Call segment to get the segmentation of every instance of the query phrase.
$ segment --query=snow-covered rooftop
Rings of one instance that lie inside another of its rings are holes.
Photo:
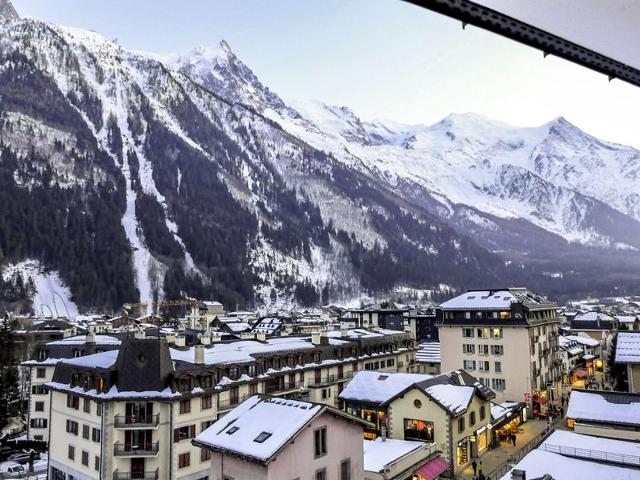
[[[612,316],[599,312],[591,311],[576,315],[574,319],[576,321],[606,321],[610,322],[614,320]]]
[[[456,414],[463,412],[466,410],[470,403],[475,391],[474,387],[468,386],[445,384],[437,384],[427,387],[425,390],[430,396]]]
[[[542,447],[545,451],[552,451],[559,452],[567,448],[576,450],[570,451],[573,456],[589,458],[597,458],[593,452],[599,452],[606,453],[607,460],[613,463],[617,463],[634,464],[640,466],[640,443],[581,434],[563,430],[556,430],[543,442]]]
[[[72,345],[76,344],[81,345],[86,343],[86,335],[80,335],[66,338],[59,340],[48,342],[47,345]],[[122,342],[117,338],[112,336],[104,335],[95,335],[95,343],[99,345],[118,345]]]
[[[429,375],[404,373],[387,373],[371,371],[359,371],[353,378],[339,395],[339,399],[377,403],[383,403],[390,400],[403,391],[416,383],[433,378]]]
[[[640,426],[640,395],[627,394],[618,392],[573,390],[571,394],[566,417],[578,420],[601,422],[606,423],[634,425]]]
[[[639,318],[636,316],[632,316],[634,315],[629,316],[625,315],[618,315],[614,317],[621,323],[633,323]]]
[[[640,363],[640,332],[618,332],[615,355],[615,363]]]
[[[274,455],[287,443],[292,440],[301,429],[317,415],[322,411],[321,406],[307,402],[276,398],[262,398],[258,396],[253,396],[241,404],[197,436],[195,440],[201,444],[217,449],[233,452],[239,455],[246,456],[261,461],[267,461]]]
[[[387,465],[400,459],[405,456],[422,448],[426,444],[418,441],[410,441],[394,439],[387,439],[383,442],[381,438],[374,440],[363,440],[364,450],[364,470],[377,473],[383,471]]]
[[[559,336],[559,347],[566,351],[571,355],[578,355],[584,352],[581,346],[576,345],[575,341],[563,336]]]
[[[59,363],[80,367],[91,368],[102,368],[106,369],[111,367],[115,364],[119,351],[117,350],[112,350],[108,351],[74,358],[64,359]]]
[[[580,335],[570,335],[565,338],[569,340],[574,341],[582,345],[590,347],[596,347],[600,345],[600,342],[597,340],[585,335],[584,336]]]
[[[454,310],[479,310],[483,309],[498,310],[510,310],[511,304],[518,301],[512,293],[507,290],[499,291],[473,291],[462,294],[445,302],[440,305],[441,309]]]
[[[416,361],[426,363],[441,363],[441,349],[440,342],[427,342],[419,345],[419,349],[416,353]]]

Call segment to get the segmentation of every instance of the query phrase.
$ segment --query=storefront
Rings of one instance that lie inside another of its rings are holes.
[[[359,417],[375,425],[375,428],[371,429],[365,429],[363,435],[365,439],[372,440],[382,436],[383,430],[387,428],[387,417],[386,410],[375,406],[351,404],[347,406],[347,412],[352,415]]]
[[[471,436],[468,436],[458,442],[456,450],[456,466],[459,467],[466,465],[470,460],[470,440]]]
[[[504,441],[508,442],[511,434],[517,434],[519,426],[527,421],[528,411],[527,403],[516,403],[509,406],[503,411],[502,410],[500,417],[494,418],[494,422],[491,428],[491,440],[495,446],[500,442]]]

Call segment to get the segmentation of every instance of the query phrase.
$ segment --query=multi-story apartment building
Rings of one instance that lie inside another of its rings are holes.
[[[54,341],[36,347],[32,359],[21,364],[27,371],[27,389],[29,396],[27,427],[27,436],[29,440],[49,441],[50,395],[46,384],[52,380],[56,365],[63,359],[69,359],[110,350],[118,349],[120,345],[120,339],[110,336],[88,334]]]
[[[211,324],[215,319],[223,317],[225,314],[224,306],[220,303],[215,301],[205,301],[200,303],[199,303],[192,306],[190,311],[186,318],[186,325],[193,330],[203,331],[208,330],[211,326]]]
[[[415,347],[409,334],[395,331],[374,331],[358,329],[305,336],[276,337],[264,341],[248,340],[173,349],[164,340],[156,338],[125,338],[118,352],[106,352],[58,362],[52,381],[46,384],[51,392],[50,436],[58,441],[50,443],[50,479],[144,478],[149,479],[163,478],[194,480],[210,478],[210,454],[192,445],[190,440],[253,394],[264,394],[306,400],[333,406],[338,405],[338,394],[356,371],[363,369],[380,369],[390,372],[405,371],[415,360]]]
[[[447,371],[462,368],[474,374],[478,380],[496,392],[498,402],[509,401],[526,401],[534,414],[545,413],[552,396],[559,396],[558,383],[562,374],[558,343],[559,320],[557,316],[555,304],[523,288],[469,291],[446,302],[441,305],[440,341],[441,345],[441,369]]]

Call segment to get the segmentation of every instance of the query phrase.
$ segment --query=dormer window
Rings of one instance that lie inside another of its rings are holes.
[[[272,434],[273,433],[267,432],[261,432],[254,440],[254,442],[258,443],[262,443],[268,439]]]
[[[38,360],[42,361],[46,359],[47,359],[47,353],[46,351],[41,349],[38,353]]]
[[[80,357],[82,354],[82,352],[78,349],[74,349],[73,352],[75,358]]]

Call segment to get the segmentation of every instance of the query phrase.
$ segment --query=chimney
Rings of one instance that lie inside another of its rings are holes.
[[[318,331],[312,333],[312,338],[311,336],[312,344],[315,345],[321,345],[321,333]]]
[[[89,332],[86,334],[85,341],[87,343],[94,343],[96,342],[95,333],[91,332]]]
[[[142,329],[141,329],[135,332],[135,338],[138,339],[145,339],[146,337],[145,331]]]
[[[211,336],[206,334],[201,337],[200,341],[202,345],[210,345],[211,343]]]
[[[194,350],[194,363],[202,365],[204,364],[204,359],[205,349],[204,345],[195,345]]]
[[[514,480],[526,480],[526,471],[517,469],[513,469],[511,475],[511,479]]]
[[[256,332],[256,340],[263,342],[265,342],[267,338],[267,336],[265,332]]]
[[[348,329],[346,328],[341,328],[340,331],[340,335],[343,339],[344,338],[348,337]]]
[[[184,335],[177,335],[175,338],[175,340],[174,345],[177,347],[184,347],[186,343],[186,340]]]

